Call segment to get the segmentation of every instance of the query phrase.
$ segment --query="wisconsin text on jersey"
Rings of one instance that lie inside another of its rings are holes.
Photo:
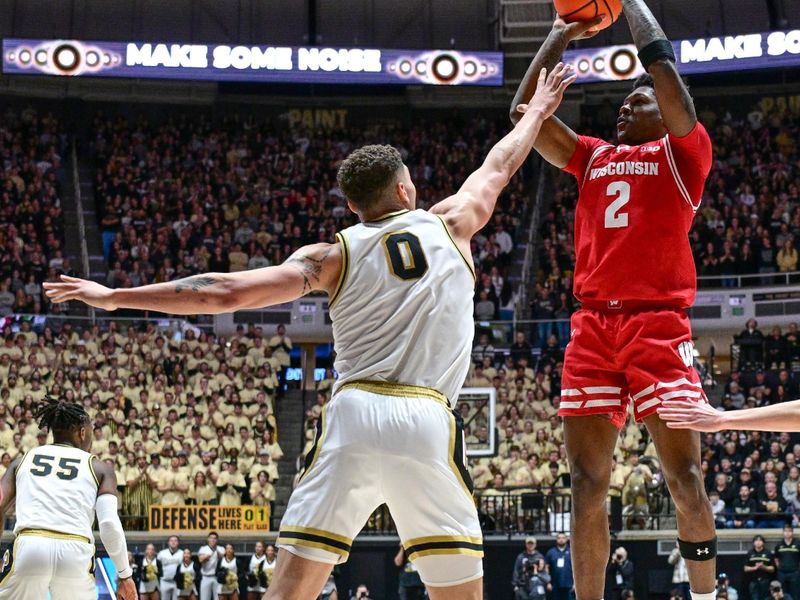
[[[590,175],[590,181],[601,177],[621,175],[646,175],[659,176],[659,162],[629,161],[621,161],[623,162],[610,163],[604,167],[592,168]]]

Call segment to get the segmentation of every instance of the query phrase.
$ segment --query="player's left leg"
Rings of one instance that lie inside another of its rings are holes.
[[[705,491],[701,467],[700,435],[694,431],[669,429],[658,415],[651,415],[643,420],[652,437],[671,496],[676,506],[678,534],[681,545],[681,552],[686,562],[693,597],[714,593],[716,588],[716,534],[714,520],[709,501]]]
[[[334,564],[325,563],[307,559],[292,553],[283,548],[279,553],[279,557],[272,583],[263,597],[263,600],[303,600],[317,597],[327,581]]]
[[[653,440],[670,493],[676,506],[680,551],[686,561],[694,600],[713,600],[716,584],[716,536],[714,519],[705,490],[701,467],[700,435],[691,430],[670,430],[655,412],[664,400],[679,399],[700,402],[707,402],[699,377],[693,367],[693,349],[690,323],[684,311],[676,310],[652,310],[630,315],[623,325],[621,337],[626,340],[623,351],[627,378],[637,420],[644,422]]]

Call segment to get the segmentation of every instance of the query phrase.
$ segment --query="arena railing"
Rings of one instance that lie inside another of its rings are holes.
[[[183,332],[189,329],[194,329],[211,331],[214,325],[210,323],[193,323],[181,318],[165,316],[161,317],[147,317],[125,316],[108,313],[102,316],[93,316],[48,313],[42,314],[15,313],[4,317],[14,323],[18,323],[24,320],[30,322],[33,329],[38,330],[48,327],[53,328],[56,333],[60,331],[64,323],[68,322],[82,328],[90,328],[95,324],[100,325],[103,330],[109,323],[114,322],[126,328],[130,325],[135,326],[148,323],[153,323],[160,329],[170,329]]]
[[[800,284],[800,271],[791,271],[793,272],[770,273],[758,273],[734,275],[704,276],[698,276],[697,281],[698,285],[698,289],[722,289],[787,285],[795,285]]]
[[[83,272],[87,278],[91,276],[88,248],[86,238],[84,211],[82,202],[81,187],[78,169],[78,161],[75,141],[73,140],[71,146],[72,176],[78,226],[80,241],[81,260]],[[95,308],[88,305],[88,313],[93,324],[95,317]]]
[[[522,311],[526,310],[529,304],[528,297],[528,287],[533,280],[530,274],[532,269],[538,246],[535,239],[539,228],[539,224],[543,201],[548,170],[543,167],[543,159],[539,159],[537,164],[538,178],[537,189],[533,204],[531,208],[531,220],[529,225],[527,242],[526,244],[521,279],[519,287],[518,299],[514,313],[516,319]]]

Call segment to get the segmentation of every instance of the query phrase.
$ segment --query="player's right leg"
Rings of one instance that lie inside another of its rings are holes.
[[[333,566],[347,561],[353,540],[374,510],[384,502],[379,485],[379,450],[382,443],[380,431],[376,424],[384,417],[382,407],[372,396],[356,388],[339,391],[325,408],[320,419],[315,445],[309,455],[305,472],[293,493],[281,522],[277,546],[282,550],[274,576],[265,598],[285,600],[305,600],[319,596]]]
[[[605,572],[610,550],[609,527],[606,503],[611,473],[613,452],[618,438],[618,429],[606,416],[564,417],[564,439],[571,472],[572,514],[571,550],[577,600],[598,600],[604,598]]]
[[[50,591],[52,600],[94,600],[96,596],[95,565],[95,545],[86,542],[63,539],[54,539],[54,571],[50,583]]]
[[[18,536],[15,540],[12,547],[6,550],[3,557],[2,571],[0,573],[0,600],[43,600],[47,597],[50,580],[52,574],[50,570],[52,563],[52,540],[37,538],[30,536]]]
[[[614,359],[618,316],[587,310],[581,310],[573,315],[571,322],[572,336],[566,350],[562,379],[559,415],[564,418],[564,439],[570,467],[572,499],[572,533],[571,537],[572,561],[577,600],[598,600],[604,597],[605,573],[610,548],[608,515],[606,503],[611,474],[613,453],[618,436],[618,430],[625,422],[627,414],[628,392],[625,379],[619,371]]]

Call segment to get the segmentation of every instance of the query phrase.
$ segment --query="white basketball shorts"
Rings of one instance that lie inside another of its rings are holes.
[[[0,579],[0,599],[19,600],[47,600],[49,591],[52,600],[96,600],[97,594],[94,572],[95,566],[95,546],[87,539],[77,535],[63,534],[46,530],[30,529],[21,531],[13,542],[13,546],[5,551]]]
[[[472,483],[464,464],[464,443],[460,417],[452,411],[445,397],[437,391],[417,386],[362,381],[345,384],[324,409],[319,421],[315,444],[307,458],[305,472],[291,497],[280,527],[278,546],[306,559],[333,564],[346,562],[353,541],[373,512],[383,503],[387,505],[409,559],[415,563],[425,584],[439,587],[457,585],[480,578],[482,574],[482,536],[472,492]]]

